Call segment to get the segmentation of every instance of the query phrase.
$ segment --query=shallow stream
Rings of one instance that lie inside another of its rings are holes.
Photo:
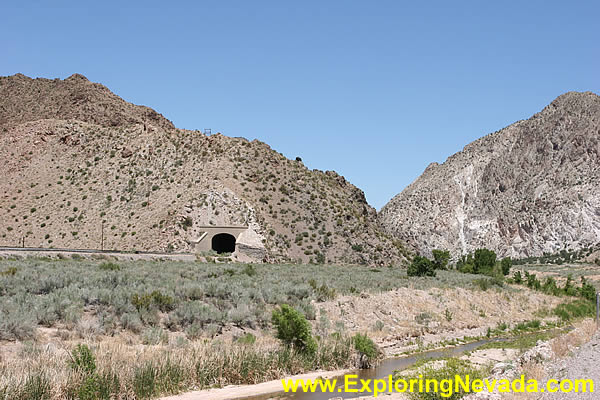
[[[508,341],[515,338],[490,338],[442,349],[428,351],[410,356],[389,358],[384,360],[374,368],[370,369],[355,370],[346,375],[356,375],[359,377],[351,380],[358,381],[361,379],[388,379],[388,376],[396,371],[403,370],[409,368],[419,361],[447,357],[457,357],[474,350],[487,343]],[[294,393],[286,393],[282,392],[244,398],[246,400],[266,400],[271,399],[294,400],[316,400],[343,399],[351,399],[369,395],[369,393],[344,393],[340,392],[332,393],[317,392],[313,393],[298,392]],[[337,376],[338,388],[343,386],[344,378],[345,375]],[[355,388],[361,387],[359,382]]]

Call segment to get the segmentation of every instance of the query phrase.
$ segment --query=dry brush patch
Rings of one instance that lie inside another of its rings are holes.
[[[523,288],[490,289],[484,292],[479,289],[457,288],[431,288],[426,290],[411,288],[401,288],[391,291],[362,297],[346,296],[318,305],[328,317],[333,325],[342,323],[349,331],[368,332],[382,344],[387,344],[400,341],[408,344],[415,338],[429,338],[433,341],[441,341],[468,335],[483,334],[488,327],[493,328],[500,324],[509,324],[536,319],[539,313],[546,314],[565,299],[539,293]],[[389,350],[397,351],[396,347]]]
[[[78,398],[83,399],[125,398],[130,399],[152,398],[160,395],[234,384],[252,384],[319,369],[339,369],[353,366],[355,356],[349,338],[332,338],[320,342],[317,353],[313,356],[308,356],[280,346],[272,340],[258,340],[255,344],[201,340],[192,342],[175,340],[169,344],[149,346],[129,343],[126,338],[104,338],[100,341],[57,341],[45,345],[31,344],[21,344],[16,357],[0,360],[0,398],[5,400],[34,398],[28,382],[39,378],[47,388],[43,390],[48,399]],[[91,350],[94,360],[86,364],[74,366],[75,356],[73,349],[82,344]]]

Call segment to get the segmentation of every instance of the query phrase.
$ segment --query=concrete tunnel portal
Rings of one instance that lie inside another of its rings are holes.
[[[249,228],[246,226],[203,226],[197,228],[203,234],[197,239],[192,241],[196,251],[200,252],[205,251],[214,251],[219,254],[228,253],[234,253],[236,250],[237,241],[240,234]]]
[[[211,242],[211,249],[219,254],[226,253],[234,253],[236,246],[236,239],[233,235],[226,233],[220,233],[213,236]]]

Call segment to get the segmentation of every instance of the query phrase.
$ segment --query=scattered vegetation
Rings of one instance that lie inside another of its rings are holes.
[[[270,326],[272,309],[281,304],[288,304],[310,320],[316,319],[316,310],[311,302],[331,300],[340,295],[383,292],[415,284],[424,289],[435,287],[470,287],[477,277],[452,271],[437,271],[437,277],[420,277],[408,278],[406,271],[400,268],[384,268],[376,270],[358,266],[269,265],[162,262],[114,262],[70,259],[58,260],[27,259],[18,261],[0,260],[0,339],[26,339],[33,336],[38,325],[50,327],[77,327],[86,309],[94,311],[98,325],[94,330],[95,334],[113,335],[123,330],[139,333],[153,327],[160,327],[169,331],[183,331],[193,336],[209,327],[233,323],[241,327],[262,328]]]
[[[478,379],[483,379],[489,374],[489,368],[483,367],[477,367],[473,365],[468,361],[457,358],[449,358],[441,360],[442,366],[436,365],[432,361],[428,362],[423,365],[419,365],[415,368],[416,372],[408,376],[397,376],[396,379],[403,379],[407,381],[414,379],[418,380],[422,379],[424,383],[428,381],[438,383],[443,381],[447,382],[450,381],[454,382],[456,376],[459,376],[464,382],[467,375],[471,381]],[[417,391],[411,392],[407,391],[409,398],[413,400],[440,400],[445,399],[456,400],[462,398],[467,394],[459,384],[455,389],[454,385],[443,388],[439,386],[436,391],[432,384],[429,389],[422,392]],[[425,384],[423,388],[427,389]]]

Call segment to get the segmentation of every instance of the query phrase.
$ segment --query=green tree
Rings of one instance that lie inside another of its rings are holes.
[[[491,273],[496,262],[496,255],[494,251],[485,248],[481,248],[476,250],[474,254],[474,272],[478,274],[482,274]]]
[[[283,304],[279,309],[275,309],[272,314],[272,322],[277,331],[276,337],[282,341],[287,346],[291,346],[298,351],[309,354],[314,354],[317,349],[317,344],[312,335],[311,326],[303,315],[287,304]]]
[[[447,268],[448,263],[450,259],[450,252],[446,250],[447,251],[435,249],[432,251],[433,257],[433,261],[434,269],[439,270],[446,270]]]
[[[407,276],[427,276],[436,277],[436,272],[433,263],[428,258],[416,255],[413,259],[407,270]]]
[[[469,254],[461,256],[456,265],[456,267],[460,272],[467,273],[475,273],[475,269],[473,257],[471,253],[469,253]]]
[[[507,257],[502,259],[501,264],[502,272],[504,276],[508,276],[510,272],[510,270],[512,266],[512,259],[509,257]]]

